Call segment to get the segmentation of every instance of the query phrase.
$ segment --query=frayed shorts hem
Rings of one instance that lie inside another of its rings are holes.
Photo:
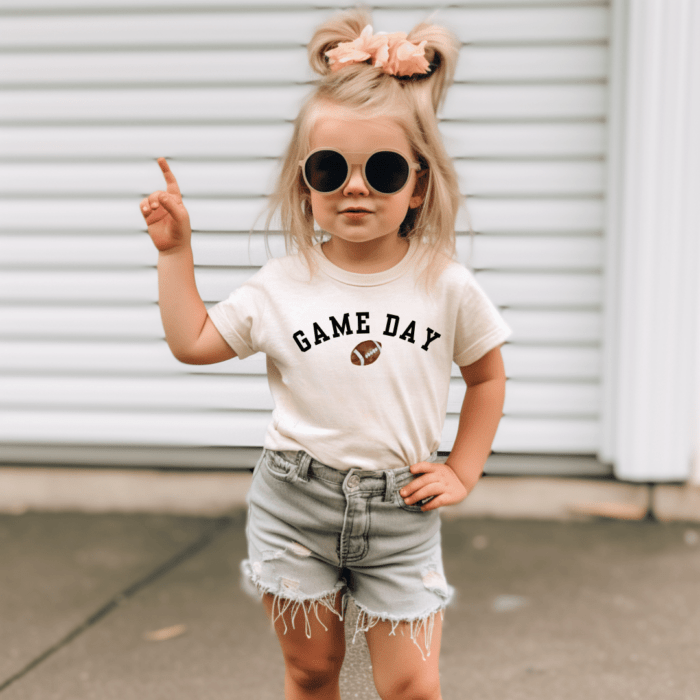
[[[266,594],[273,595],[271,618],[273,629],[278,619],[282,621],[285,635],[288,630],[285,613],[289,612],[289,621],[293,630],[299,610],[303,611],[306,638],[311,638],[311,625],[310,616],[311,612],[327,632],[328,629],[318,616],[318,605],[323,606],[338,617],[340,621],[345,621],[348,603],[352,600],[358,611],[358,615],[351,641],[354,645],[359,632],[365,633],[381,622],[391,622],[391,629],[389,635],[394,635],[401,622],[409,625],[411,641],[418,647],[424,661],[430,654],[435,618],[437,614],[444,620],[444,611],[453,599],[454,591],[450,586],[444,602],[434,608],[414,616],[395,616],[384,613],[376,613],[369,610],[354,598],[343,581],[339,581],[331,590],[308,596],[299,593],[292,582],[282,578],[277,586],[264,584],[262,578],[253,571],[249,561],[245,560],[241,565],[241,571],[245,578],[244,581],[252,584],[259,598]],[[344,590],[340,610],[336,609],[337,594]],[[418,641],[422,635],[423,647]],[[405,634],[402,627],[400,633]]]
[[[353,599],[359,613],[352,639],[353,645],[358,634],[369,630],[380,622],[390,622],[392,626],[389,635],[395,635],[398,627],[402,622],[409,625],[411,641],[418,647],[424,661],[430,655],[435,618],[437,614],[444,620],[444,610],[450,604],[451,596],[445,602],[433,609],[416,616],[409,617],[393,616],[384,613],[380,614],[369,611],[355,600],[350,593],[346,591],[345,596]],[[419,637],[422,632],[423,646],[419,643]],[[401,628],[401,632],[403,635],[405,629]]]

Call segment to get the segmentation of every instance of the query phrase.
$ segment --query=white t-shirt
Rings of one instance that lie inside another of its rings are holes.
[[[364,274],[343,270],[329,261],[317,243],[312,251],[320,266],[312,278],[302,255],[298,254],[269,260],[254,276],[208,312],[214,324],[241,360],[257,352],[266,353],[268,379],[275,406],[264,444],[270,450],[290,451],[304,450],[320,462],[341,470],[398,468],[426,460],[439,446],[445,419],[452,363],[468,366],[505,341],[511,331],[469,271],[456,261],[450,261],[431,296],[415,285],[420,242],[412,238],[407,254],[397,265],[383,272]]]

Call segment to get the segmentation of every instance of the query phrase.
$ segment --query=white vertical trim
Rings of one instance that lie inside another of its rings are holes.
[[[623,170],[624,161],[623,140],[626,118],[625,81],[627,69],[627,26],[628,0],[611,0],[610,21],[608,88],[606,218],[605,223],[603,285],[604,291],[601,384],[601,444],[597,455],[601,462],[610,463],[615,462],[615,444],[617,408],[617,393],[615,384],[619,315],[619,279],[617,274],[621,223]]]
[[[615,17],[625,23],[614,33],[617,38],[625,31],[624,57],[616,57],[625,68],[623,84],[624,105],[617,107],[611,138],[622,137],[610,184],[613,199],[608,221],[608,300],[613,305],[608,317],[606,376],[606,425],[601,453],[614,461],[617,478],[639,481],[685,480],[690,476],[694,417],[696,364],[700,348],[697,336],[697,278],[700,268],[697,217],[690,214],[698,188],[698,150],[696,93],[700,78],[693,38],[700,34],[700,13],[692,0],[665,3],[661,0],[635,1],[616,2]]]
[[[697,32],[700,25],[700,7],[697,2],[691,4],[691,18],[688,35],[695,39],[690,42],[689,79],[691,86],[695,80],[695,88],[688,91],[688,136],[687,152],[696,156],[686,158],[684,175],[689,192],[700,193],[700,152],[700,69],[700,46],[697,40]],[[693,360],[694,380],[691,384],[694,388],[692,412],[695,418],[693,439],[694,451],[690,479],[690,483],[700,486],[700,274],[695,274],[695,285],[690,288],[691,297],[694,301],[695,336]],[[695,228],[694,245],[695,270],[700,272],[700,196],[690,197],[684,209],[685,218],[684,224],[688,229]]]

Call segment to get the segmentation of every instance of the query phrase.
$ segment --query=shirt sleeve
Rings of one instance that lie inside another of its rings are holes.
[[[237,354],[239,358],[243,359],[258,352],[262,349],[263,318],[266,302],[266,296],[262,282],[264,267],[246,282],[231,293],[227,299],[218,303],[208,310],[208,314],[217,329],[225,340]]]
[[[463,280],[460,292],[460,302],[457,315],[457,324],[453,360],[459,366],[467,366],[477,361],[492,349],[499,346],[511,335],[512,331],[503,319],[498,310],[477,282],[472,273],[467,269],[463,267]]]

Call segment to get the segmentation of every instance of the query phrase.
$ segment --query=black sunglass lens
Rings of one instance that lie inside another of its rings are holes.
[[[405,185],[409,176],[409,164],[402,155],[389,151],[381,151],[371,156],[365,167],[366,176],[371,186],[381,193],[390,194],[398,191]]]
[[[306,161],[305,170],[306,177],[308,182],[313,189],[323,192],[331,192],[339,188],[345,180],[347,173],[347,167],[345,159],[340,154],[333,151],[325,150],[323,151],[318,151],[310,156]]]

